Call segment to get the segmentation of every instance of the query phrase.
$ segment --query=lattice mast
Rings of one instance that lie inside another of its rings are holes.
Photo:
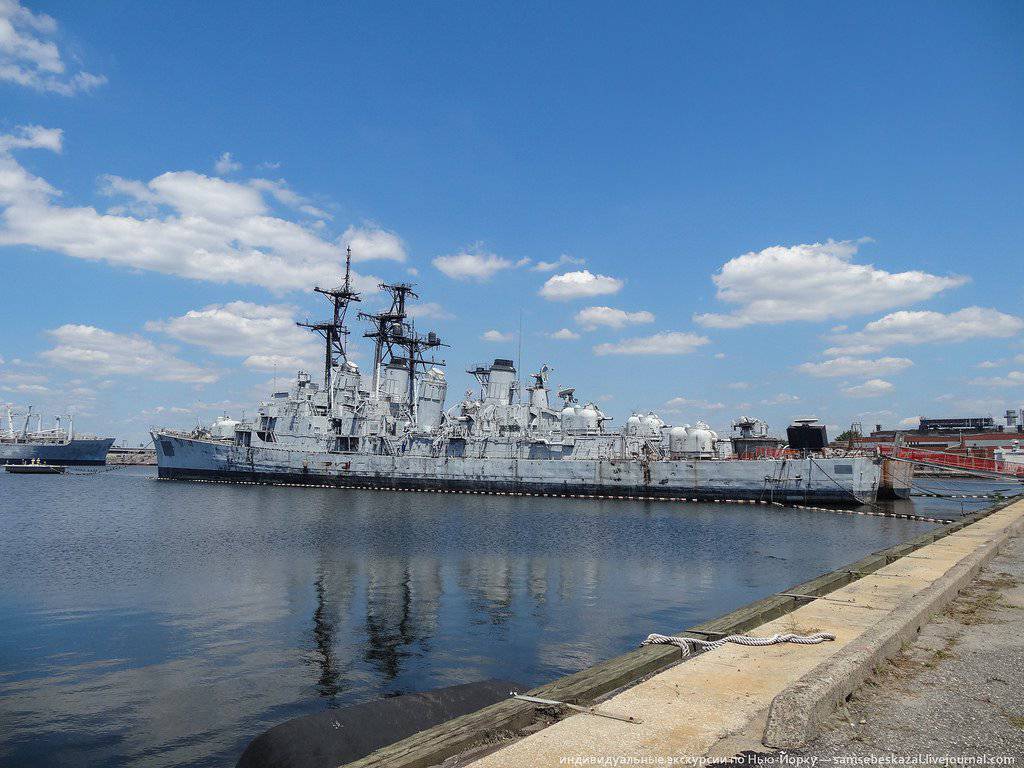
[[[444,366],[446,361],[428,357],[426,353],[434,349],[447,346],[434,331],[423,335],[416,332],[414,323],[409,322],[406,306],[408,298],[419,299],[411,283],[380,283],[379,289],[391,295],[391,307],[383,312],[374,314],[359,312],[359,318],[370,321],[373,329],[363,336],[374,340],[373,397],[378,398],[382,367],[395,360],[406,360],[409,368],[409,402],[415,416],[417,374],[431,366]]]
[[[325,289],[315,286],[314,291],[323,295],[331,302],[333,313],[329,320],[318,323],[299,322],[297,325],[308,328],[319,334],[325,341],[324,376],[324,385],[327,395],[327,405],[329,413],[333,405],[333,390],[332,381],[333,369],[338,362],[347,362],[347,344],[349,332],[345,324],[349,303],[362,301],[360,294],[352,289],[351,278],[351,247],[346,251],[346,262],[344,282],[341,286],[331,289]]]

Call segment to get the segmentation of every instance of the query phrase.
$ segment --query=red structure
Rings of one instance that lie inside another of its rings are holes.
[[[889,444],[885,446],[878,446],[879,451],[884,455],[898,460],[907,461],[926,466],[996,475],[1024,478],[1024,465],[1001,461],[990,456],[980,456],[942,451],[926,450],[914,447]]]

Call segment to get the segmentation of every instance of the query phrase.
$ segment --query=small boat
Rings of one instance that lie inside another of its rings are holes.
[[[54,465],[41,463],[37,458],[33,461],[21,464],[5,464],[5,472],[20,474],[61,474],[65,472],[65,467],[61,465]]]

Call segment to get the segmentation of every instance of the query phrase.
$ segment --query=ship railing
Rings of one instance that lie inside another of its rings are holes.
[[[1018,465],[991,457],[983,457],[940,451],[932,451],[902,446],[879,446],[882,455],[900,460],[952,469],[959,469],[969,471],[978,471],[1009,475],[1024,478],[1024,465]]]

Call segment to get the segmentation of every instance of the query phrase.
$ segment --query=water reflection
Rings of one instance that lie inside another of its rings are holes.
[[[342,675],[338,668],[334,656],[334,624],[326,615],[326,602],[324,580],[324,574],[320,573],[315,581],[316,597],[316,607],[313,617],[314,626],[313,633],[316,650],[316,662],[322,669],[317,683],[320,696],[332,702],[342,689],[339,685],[339,681]]]
[[[929,526],[908,521],[749,507],[395,494],[157,483],[135,471],[89,477],[0,478],[4,512],[0,517],[0,765],[231,765],[250,737],[288,718],[384,695],[491,677],[506,677],[532,685],[623,652],[649,631],[676,631],[926,530]]]

